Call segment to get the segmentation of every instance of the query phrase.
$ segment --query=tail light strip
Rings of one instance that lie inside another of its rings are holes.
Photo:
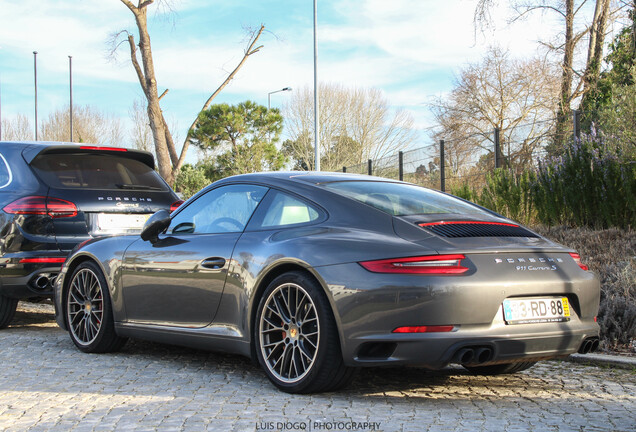
[[[36,258],[26,258],[20,259],[19,263],[23,264],[32,263],[55,263],[59,264],[64,262],[66,258],[64,257],[38,257]]]
[[[423,333],[446,332],[450,332],[454,330],[456,326],[450,325],[445,325],[443,326],[409,326],[399,327],[393,330],[392,333]]]
[[[369,271],[377,273],[425,274],[445,275],[452,274],[461,274],[466,272],[470,269],[461,265],[461,261],[466,257],[460,254],[450,254],[448,255],[438,255],[388,259],[360,262],[359,264]]]
[[[497,222],[479,221],[438,221],[440,222],[423,223],[417,224],[422,227],[440,225],[453,225],[457,224],[472,225],[494,225],[514,227],[519,227],[519,225],[515,224]]]

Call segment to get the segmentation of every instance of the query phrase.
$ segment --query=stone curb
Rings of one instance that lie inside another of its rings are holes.
[[[606,366],[625,369],[636,369],[636,356],[623,356],[603,354],[590,353],[588,354],[572,354],[565,360],[572,362],[600,366]]]

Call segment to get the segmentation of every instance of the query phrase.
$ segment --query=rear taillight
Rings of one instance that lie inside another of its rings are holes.
[[[388,259],[360,262],[359,264],[369,271],[379,273],[425,274],[435,274],[439,275],[454,274],[461,274],[467,272],[468,268],[461,265],[461,261],[466,257],[460,254],[454,254],[452,255],[443,255],[425,256],[402,258]]]
[[[449,332],[454,331],[455,327],[451,325],[445,326],[409,326],[399,327],[393,330],[393,333],[423,333],[444,332]]]
[[[13,214],[36,215],[48,215],[53,218],[68,217],[73,217],[77,215],[77,208],[74,203],[62,199],[40,196],[29,196],[14,201],[3,208],[6,213]]]
[[[171,204],[170,211],[171,212],[175,211],[175,210],[185,202],[184,200],[178,200]]]
[[[579,267],[584,270],[587,271],[589,270],[589,267],[586,265],[582,263],[580,255],[577,253],[570,253],[569,255],[571,256]]]

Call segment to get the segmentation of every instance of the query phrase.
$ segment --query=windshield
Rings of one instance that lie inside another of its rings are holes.
[[[385,212],[395,216],[421,215],[432,214],[449,214],[492,215],[486,211],[456,198],[439,192],[414,185],[399,183],[368,181],[347,181],[329,183],[322,185],[333,191],[374,207]]]
[[[166,186],[161,180],[156,172],[142,162],[128,158],[104,154],[92,154],[43,154],[39,156],[32,162],[32,166],[47,184],[54,188],[95,189],[119,189],[166,190]]]

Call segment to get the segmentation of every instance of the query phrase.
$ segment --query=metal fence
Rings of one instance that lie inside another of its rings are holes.
[[[388,157],[373,160],[369,159],[366,163],[343,167],[342,172],[366,174],[409,182],[444,191],[467,183],[475,188],[486,184],[486,176],[496,168],[507,167],[520,171],[535,168],[538,161],[547,155],[546,146],[556,140],[561,140],[554,130],[555,120],[550,120],[526,125],[518,125],[506,131],[508,136],[503,137],[500,130],[494,129],[488,133],[466,136],[452,140],[441,139],[434,143],[413,150],[403,151]],[[580,136],[580,112],[574,110],[572,119],[565,131],[561,131],[562,137]],[[510,149],[523,147],[531,138],[532,144],[526,153],[514,152]],[[544,126],[545,133],[537,135],[531,134],[539,126]]]

